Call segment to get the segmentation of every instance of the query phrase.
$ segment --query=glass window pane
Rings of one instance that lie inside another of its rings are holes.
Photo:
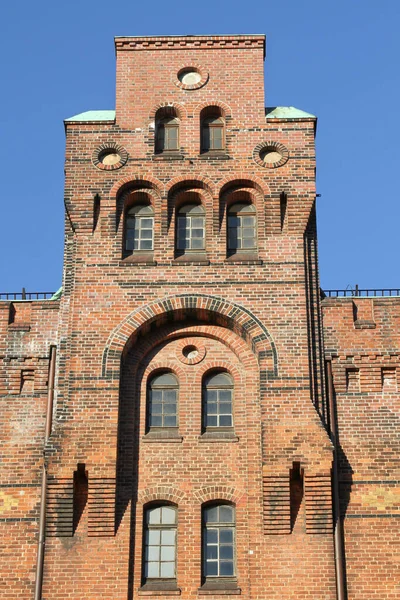
[[[164,561],[174,562],[175,560],[175,546],[165,546],[161,547],[161,561],[166,562]]]
[[[214,400],[215,401],[217,400],[217,396],[218,394],[217,390],[207,390],[206,393],[208,402],[209,400],[210,402]]]
[[[158,561],[160,557],[160,547],[158,546],[149,546],[147,549],[147,560],[150,561]]]
[[[153,389],[151,393],[151,397],[154,402],[163,400],[162,399],[162,390],[159,390]]]
[[[213,147],[215,149],[221,149],[223,146],[223,128],[221,127],[212,127],[211,129],[212,133]]]
[[[250,238],[248,239],[243,239],[242,242],[242,247],[245,248],[254,248],[255,246],[255,242],[254,238]]]
[[[152,415],[157,415],[162,414],[162,404],[160,404],[152,402],[151,407],[151,411]]]
[[[141,231],[141,239],[151,239],[152,237],[152,230],[148,230],[146,229]]]
[[[208,401],[207,405],[207,409],[206,407],[207,413],[208,415],[212,415],[217,414],[217,404],[215,403],[209,403]]]
[[[161,577],[164,578],[171,578],[175,577],[175,562],[164,562],[166,563],[161,563]]]
[[[191,220],[191,226],[194,228],[204,228],[204,217],[193,217]]]
[[[220,576],[231,576],[234,574],[233,563],[234,562],[228,561],[221,561],[220,564]]]
[[[218,521],[218,506],[213,506],[211,507],[207,507],[205,510],[205,521],[208,522],[212,522],[217,523]]]
[[[177,393],[176,390],[165,390],[164,393],[164,401],[167,402],[175,402]]]
[[[160,524],[161,513],[161,509],[159,508],[152,508],[154,509],[150,509],[147,511],[148,519],[148,523],[153,524]],[[158,537],[158,541],[154,541],[154,537],[153,539],[150,534],[154,533],[150,531],[149,533],[150,537],[149,538],[149,542],[151,545],[159,542],[159,538]]]
[[[234,530],[225,528],[220,530],[220,543],[223,544],[232,544],[233,542],[233,531]]]
[[[231,403],[220,403],[219,408],[219,413],[222,415],[230,415],[232,411],[232,408]]]
[[[211,546],[207,546],[206,549],[206,558],[209,559],[217,559],[218,557],[218,547],[217,545],[213,545]]]
[[[232,391],[230,390],[220,390],[219,393],[219,399],[221,402],[225,401],[225,402],[229,401],[230,403],[232,395]]]
[[[173,414],[173,416],[176,412],[176,404],[165,404],[164,407],[164,413],[167,414]]]
[[[231,506],[223,505],[222,504],[219,508],[219,520],[221,523],[224,522],[233,522],[233,510]]]
[[[224,416],[220,416],[220,420],[219,425],[222,427],[231,427],[232,425],[232,418],[231,416],[223,415]]]
[[[177,421],[176,416],[164,416],[164,426],[167,427],[174,427],[177,425]]]
[[[195,238],[197,239],[192,239],[192,249],[202,249],[204,246],[204,242],[203,238],[198,238],[200,239]]]
[[[233,547],[232,545],[228,545],[226,546],[220,546],[220,558],[223,559],[233,559]]]
[[[160,531],[158,530],[149,530],[148,533],[148,541],[149,545],[156,545],[160,543]]]
[[[205,575],[208,576],[217,576],[218,574],[218,565],[217,561],[209,562],[208,560],[205,565]]]
[[[243,227],[248,227],[254,229],[255,225],[255,220],[254,216],[243,216],[242,219],[242,223]]]
[[[145,571],[145,576],[149,578],[158,578],[159,576],[159,563],[157,562],[148,562],[146,566],[147,567]]]
[[[206,426],[209,427],[217,427],[218,425],[218,417],[216,416],[207,416],[206,421]]]
[[[176,520],[176,511],[174,508],[163,506],[162,509],[162,523],[165,524],[175,524]]]
[[[192,229],[192,236],[195,238],[202,238],[204,234],[204,230],[202,229]]]
[[[153,218],[140,218],[138,220],[142,229],[152,229],[153,227]]]
[[[245,238],[254,238],[254,228],[243,228],[242,233],[242,237]]]
[[[153,246],[152,240],[145,240],[140,243],[140,249],[143,250],[152,250]]]
[[[232,379],[228,373],[223,372],[219,372],[210,376],[206,381],[206,387],[213,386],[211,387],[228,386],[232,386]]]
[[[216,544],[218,541],[218,531],[215,529],[207,529],[205,536],[207,545],[208,544]]]
[[[175,531],[173,530],[164,530],[162,531],[161,532],[161,544],[164,545],[175,545]]]
[[[151,415],[150,418],[150,427],[161,427],[162,425],[162,416],[160,415]]]

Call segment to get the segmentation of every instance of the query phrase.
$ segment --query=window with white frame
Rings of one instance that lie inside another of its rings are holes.
[[[125,220],[125,254],[131,254],[137,252],[144,251],[151,252],[153,249],[154,225],[154,215],[153,208],[148,205],[135,205],[127,210]]]
[[[194,251],[201,251],[205,249],[205,211],[201,204],[186,204],[179,209],[177,213],[176,234],[176,248],[179,253],[182,253]]]
[[[144,548],[143,567],[143,574],[145,582],[176,579],[176,554],[177,520],[177,511],[176,507],[168,505],[149,507],[145,512]]]
[[[203,576],[206,581],[211,581],[218,578],[231,578],[235,576],[235,509],[231,504],[216,504],[208,505],[203,508]]]
[[[179,385],[178,380],[174,374],[170,372],[164,372],[156,375],[150,379],[148,387],[148,430],[160,428],[178,427],[178,415],[177,410]]]
[[[205,378],[203,386],[203,427],[205,431],[209,431],[221,429],[229,429],[233,427],[233,415],[232,411],[233,397],[233,381],[231,376],[225,372],[214,372]]]
[[[228,252],[232,253],[249,251],[253,251],[257,249],[256,232],[256,210],[253,204],[243,203],[236,203],[229,207],[227,216],[228,234]]]

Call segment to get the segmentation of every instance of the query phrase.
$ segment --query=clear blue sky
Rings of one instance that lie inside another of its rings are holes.
[[[64,118],[91,109],[113,109],[115,105],[115,61],[113,36],[128,35],[263,33],[267,34],[266,105],[292,105],[318,116],[317,146],[318,202],[319,249],[321,283],[324,288],[341,288],[358,283],[360,287],[400,287],[399,256],[400,193],[397,179],[400,162],[400,0],[322,0],[250,1],[204,0],[200,2],[103,0],[33,1],[5,2],[1,8],[0,43],[2,62],[2,92],[0,96],[1,173],[0,262],[0,291],[19,291],[23,286],[29,291],[56,290],[61,282],[63,241],[63,202]]]

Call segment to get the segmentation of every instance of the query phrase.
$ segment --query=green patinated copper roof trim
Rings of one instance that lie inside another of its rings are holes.
[[[50,299],[50,301],[60,300],[59,299],[61,298],[63,289],[61,286],[52,296]]]
[[[104,121],[115,121],[115,110],[91,110],[93,111],[88,111],[78,114],[64,120],[65,123],[72,122],[81,122]]]
[[[266,119],[316,119],[316,116],[291,106],[287,107],[283,106],[279,106],[277,107],[266,107],[265,111]]]

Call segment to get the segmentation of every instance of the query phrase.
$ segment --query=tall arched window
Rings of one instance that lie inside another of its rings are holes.
[[[227,215],[227,239],[228,253],[230,254],[253,251],[257,250],[256,231],[256,210],[253,204],[240,202],[234,204],[229,207]]]
[[[143,567],[143,573],[144,583],[150,583],[153,579],[156,583],[162,580],[174,581],[176,578],[176,541],[177,519],[177,511],[176,507],[168,505],[161,505],[159,506],[152,506],[145,511],[145,519]]]
[[[156,120],[155,143],[155,153],[171,152],[175,152],[179,150],[179,121],[177,117],[167,117]]]
[[[192,251],[200,251],[205,249],[205,212],[203,206],[199,204],[186,204],[177,210],[176,236],[176,248],[178,253],[184,253]]]
[[[150,252],[153,250],[154,213],[151,205],[139,205],[133,206],[126,211],[125,220],[125,235],[124,250],[126,255],[141,251]]]
[[[221,578],[233,578],[235,575],[235,511],[234,507],[228,504],[219,503],[203,506],[203,577],[207,583],[211,583]]]
[[[148,430],[160,428],[178,427],[178,395],[179,385],[178,380],[174,374],[170,372],[155,375],[149,382],[148,389]]]
[[[201,151],[204,152],[225,150],[225,125],[223,117],[217,114],[215,114],[202,119],[201,124]]]
[[[227,429],[232,429],[233,425],[233,413],[232,409],[233,401],[233,381],[231,376],[225,372],[215,372],[206,377],[203,384],[203,430],[208,431]]]

